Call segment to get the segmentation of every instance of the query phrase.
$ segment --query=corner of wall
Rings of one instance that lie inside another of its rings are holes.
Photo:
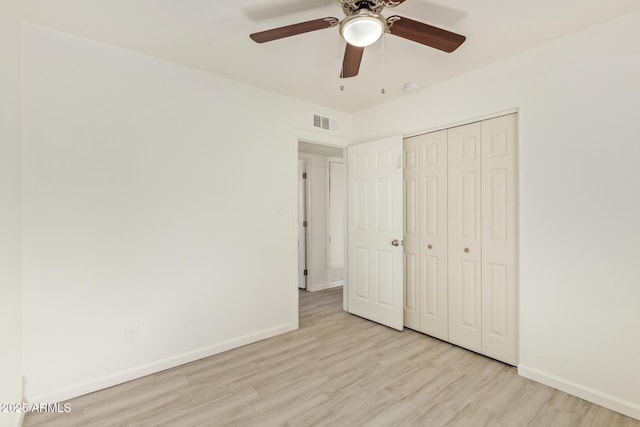
[[[21,276],[21,179],[20,90],[21,84],[20,63],[21,49],[20,12],[18,0],[10,0],[0,3],[0,89],[0,202],[2,206],[0,212],[0,284],[0,341],[2,345],[0,352],[0,402],[11,404],[22,404],[22,299]],[[16,411],[9,413],[0,413],[0,426],[12,427],[21,425],[22,415]]]

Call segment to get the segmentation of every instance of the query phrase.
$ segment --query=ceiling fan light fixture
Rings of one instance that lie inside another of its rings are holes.
[[[387,28],[386,20],[380,14],[366,10],[361,10],[356,13],[344,19],[340,26],[340,33],[347,43],[353,46],[360,47],[364,47],[369,46],[374,43],[386,32]]]

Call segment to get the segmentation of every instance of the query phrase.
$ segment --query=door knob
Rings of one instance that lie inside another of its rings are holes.
[[[398,239],[394,239],[391,243],[392,245],[397,247],[398,246],[400,245],[400,241]]]
[[[430,243],[428,246],[428,249],[432,249],[433,247]]]
[[[464,252],[467,253],[471,252],[470,251],[470,249],[468,248],[464,248]]]

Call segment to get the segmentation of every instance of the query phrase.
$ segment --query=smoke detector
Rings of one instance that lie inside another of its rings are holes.
[[[405,92],[409,92],[407,93],[413,92],[419,89],[420,88],[420,84],[415,82],[407,82],[406,84],[405,82],[404,88]]]

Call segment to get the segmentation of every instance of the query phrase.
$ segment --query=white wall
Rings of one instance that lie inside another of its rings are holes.
[[[0,403],[18,403],[22,402],[21,329],[20,236],[20,53],[20,20],[17,0],[2,0],[0,4]],[[18,425],[18,414],[8,414],[0,413],[0,427]]]
[[[27,398],[54,401],[103,387],[297,327],[296,174],[298,137],[313,137],[312,116],[313,112],[338,118],[341,132],[333,138],[350,138],[351,124],[348,116],[163,61],[63,33],[27,24],[23,25],[24,332],[24,362]],[[139,327],[139,341],[125,345],[125,327]]]
[[[637,265],[640,254],[640,140],[640,11],[587,30],[376,108],[357,114],[354,118],[354,137],[359,141],[400,133],[405,135],[440,127],[512,108],[519,108],[520,236],[520,296],[521,344],[520,373],[640,419],[640,341],[638,337],[640,329],[640,270]]]

